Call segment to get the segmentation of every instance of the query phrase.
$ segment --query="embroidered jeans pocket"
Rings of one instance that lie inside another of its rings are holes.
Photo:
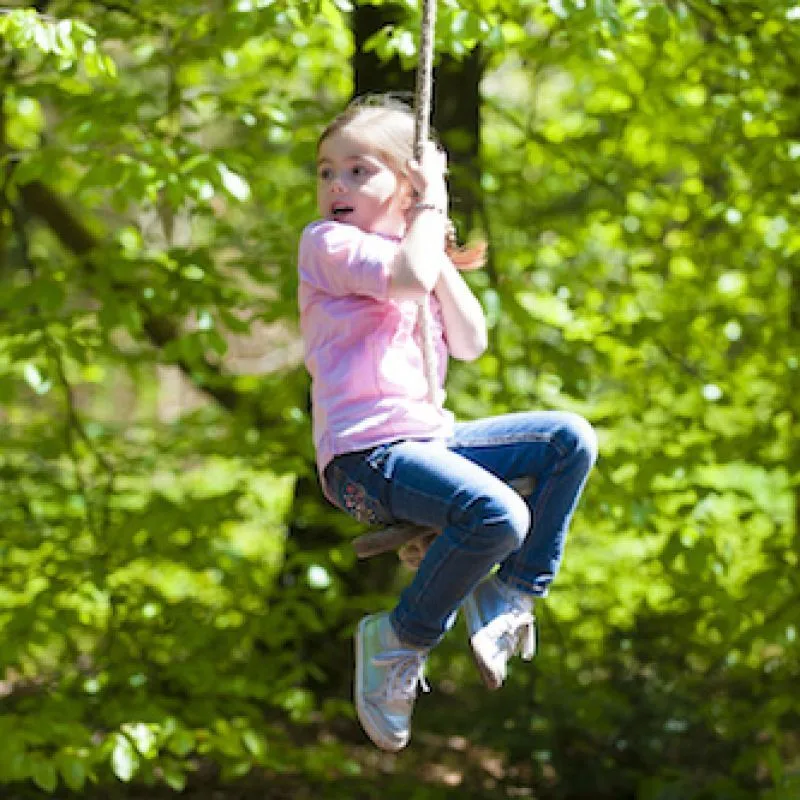
[[[326,476],[331,494],[339,507],[360,522],[372,525],[386,524],[392,521],[392,516],[379,501],[372,496],[362,484],[354,480],[338,464],[334,463],[326,470]]]

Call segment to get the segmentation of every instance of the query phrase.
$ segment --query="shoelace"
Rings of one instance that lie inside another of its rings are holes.
[[[535,653],[535,624],[533,614],[520,608],[514,603],[511,611],[502,618],[502,629],[497,636],[498,650],[503,650],[510,658],[518,652],[524,660],[531,660]]]
[[[387,667],[387,674],[381,689],[380,694],[389,702],[400,700],[406,703],[411,702],[416,698],[418,684],[424,692],[429,692],[430,688],[423,674],[426,653],[412,650],[398,649],[385,651],[373,657],[373,663],[377,666]]]

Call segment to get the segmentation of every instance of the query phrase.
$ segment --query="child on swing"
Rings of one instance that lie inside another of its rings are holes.
[[[487,333],[483,310],[458,270],[482,265],[483,249],[452,252],[447,244],[448,206],[445,154],[429,142],[419,163],[413,159],[414,114],[396,99],[354,102],[323,131],[317,149],[317,199],[321,218],[305,228],[299,246],[299,300],[306,364],[311,376],[314,440],[323,491],[334,504],[364,523],[406,521],[441,529],[393,611],[365,616],[356,629],[355,706],[364,731],[379,748],[397,752],[409,742],[412,710],[427,657],[463,609],[472,653],[488,688],[501,687],[512,655],[530,659],[534,651],[533,599],[545,597],[560,565],[568,526],[596,456],[596,436],[588,423],[576,414],[550,411],[516,413],[470,422],[456,422],[442,404],[447,357],[472,361],[486,349]],[[439,385],[435,402],[430,400],[424,369],[418,311],[421,301],[431,308]],[[534,478],[534,492],[525,499],[508,486],[509,480]]]

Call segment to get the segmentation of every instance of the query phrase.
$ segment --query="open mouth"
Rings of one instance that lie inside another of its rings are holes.
[[[345,218],[354,211],[353,207],[348,205],[342,204],[335,204],[331,209],[331,214],[334,219],[340,220]]]

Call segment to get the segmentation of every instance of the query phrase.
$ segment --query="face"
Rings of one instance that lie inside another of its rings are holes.
[[[355,131],[345,127],[325,138],[319,148],[317,170],[317,198],[320,213],[324,218],[354,225],[367,232],[396,236],[403,236],[406,224],[406,210],[410,207],[412,194],[409,182],[394,170],[382,155]]]

